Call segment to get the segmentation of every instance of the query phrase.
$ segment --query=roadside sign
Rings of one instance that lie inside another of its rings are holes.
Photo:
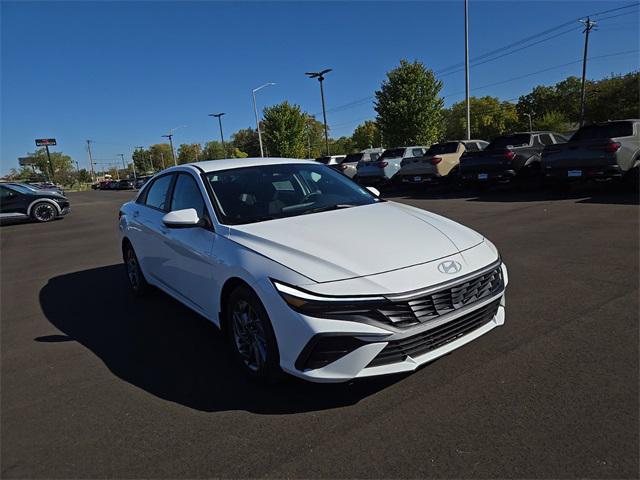
[[[33,157],[19,157],[18,159],[20,167],[21,166],[25,166],[32,165],[35,163]]]
[[[56,139],[54,138],[48,138],[44,139],[37,139],[35,140],[36,146],[40,147],[41,146],[55,146],[56,144]]]

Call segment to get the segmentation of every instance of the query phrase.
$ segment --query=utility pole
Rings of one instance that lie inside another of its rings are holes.
[[[586,71],[587,63],[588,47],[589,35],[591,30],[596,26],[596,22],[594,22],[588,16],[586,20],[580,20],[580,22],[584,24],[585,28],[583,32],[585,35],[585,39],[582,71],[581,92],[580,117],[580,124],[581,128],[584,124],[585,108],[586,92],[585,94]]]
[[[174,165],[177,165],[177,162],[174,150],[172,141],[173,133],[168,133],[170,134],[162,135],[163,138],[168,138],[170,143],[171,152],[173,161],[174,161]]]
[[[470,109],[470,91],[469,68],[469,57],[468,34],[468,0],[464,0],[464,25],[465,31],[464,35],[465,41],[465,85],[466,117],[466,130],[467,140],[471,139]]]
[[[124,158],[124,154],[116,154],[121,157],[122,162],[123,166],[123,170],[126,171],[128,170],[125,163]]]
[[[324,75],[332,71],[332,69],[326,69],[319,72],[308,72],[304,73],[310,78],[317,78],[320,84],[321,99],[322,103],[323,115],[325,136],[326,154],[328,157],[330,154],[328,138],[328,130],[326,114],[325,101],[323,87]]]
[[[160,152],[162,166],[164,171],[165,167],[164,156],[163,152]]]
[[[132,169],[133,173],[134,181],[138,179],[137,178],[135,166],[135,162],[133,156],[132,157],[132,163],[131,161]]]
[[[92,140],[86,140],[87,144],[88,154],[89,158],[90,168],[92,178],[92,182],[95,182],[96,180],[95,172],[94,168],[94,164],[92,156],[91,145]]]

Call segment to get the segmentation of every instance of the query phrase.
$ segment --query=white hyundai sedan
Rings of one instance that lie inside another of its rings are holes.
[[[166,169],[147,183],[134,200],[121,206],[119,223],[122,250],[130,284],[135,295],[141,295],[153,284],[223,329],[240,367],[249,375],[263,381],[273,378],[282,371],[315,382],[340,382],[355,378],[410,371],[471,341],[504,323],[507,271],[494,245],[476,232],[443,217],[413,207],[384,200],[330,168],[312,161],[269,158],[204,161]]]

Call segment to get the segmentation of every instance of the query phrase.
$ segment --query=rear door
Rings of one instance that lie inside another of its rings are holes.
[[[195,209],[200,219],[206,219],[206,225],[186,228],[167,228],[163,233],[163,240],[167,254],[167,259],[163,262],[161,275],[162,281],[183,298],[203,312],[212,312],[214,308],[214,296],[213,277],[214,267],[211,255],[215,243],[216,235],[213,230],[211,219],[212,214],[208,209],[205,202],[205,192],[196,178],[188,172],[179,172],[176,178],[171,197],[169,210],[174,211],[186,209]]]

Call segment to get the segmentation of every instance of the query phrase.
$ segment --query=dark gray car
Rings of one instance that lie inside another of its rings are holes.
[[[571,138],[568,143],[546,146],[542,155],[542,165],[546,179],[560,181],[603,180],[622,177],[626,175],[638,175],[638,167],[640,163],[640,120],[634,119],[612,121],[581,127]]]
[[[483,151],[471,152],[465,152],[460,159],[459,171],[461,180],[465,183],[507,183],[517,179],[524,179],[541,178],[541,154],[545,146],[566,142],[567,138],[558,133],[547,131],[536,131],[534,132],[522,132],[499,136],[493,139]]]

